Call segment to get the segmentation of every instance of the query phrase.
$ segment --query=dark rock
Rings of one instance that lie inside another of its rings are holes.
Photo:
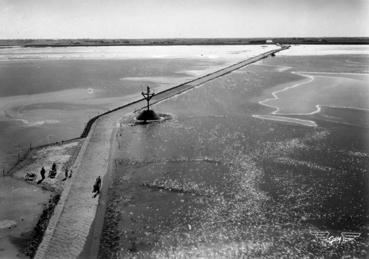
[[[140,121],[145,121],[158,120],[161,118],[152,110],[145,110],[143,111],[138,115],[136,119]]]

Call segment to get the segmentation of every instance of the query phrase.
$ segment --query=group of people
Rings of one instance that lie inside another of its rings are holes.
[[[95,181],[95,182],[93,186],[93,190],[92,192],[94,193],[93,198],[100,194],[101,187],[101,183],[102,181],[100,176],[98,176]],[[65,177],[61,180],[64,181],[67,179],[72,177],[72,175],[73,171],[68,169],[69,168],[65,168],[64,175]],[[51,169],[50,174],[49,172],[49,177],[54,178],[56,174],[57,170],[57,167],[55,163],[53,163]],[[45,178],[46,171],[44,167],[42,167],[40,171],[41,179],[36,183],[38,184],[42,183],[46,177]],[[53,177],[50,176],[53,175]],[[51,173],[52,171],[52,175]]]
[[[49,178],[55,178],[55,177],[57,173],[57,166],[55,162],[54,162],[51,167],[51,170],[49,172]],[[42,167],[40,171],[41,179],[36,183],[38,184],[42,183],[46,178],[46,171],[44,167]],[[68,168],[65,168],[65,178],[63,180],[64,182],[67,178],[71,178],[72,174],[72,170],[68,170]]]

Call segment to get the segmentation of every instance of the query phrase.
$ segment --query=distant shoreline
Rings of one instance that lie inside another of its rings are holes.
[[[102,46],[178,46],[185,45],[183,46],[192,45],[249,45],[272,44],[282,44],[327,45],[364,45],[369,44],[369,37],[331,37],[311,38],[307,38],[302,38],[208,38],[164,39],[4,39],[0,40],[0,47],[11,47],[15,46],[22,47],[75,47]]]

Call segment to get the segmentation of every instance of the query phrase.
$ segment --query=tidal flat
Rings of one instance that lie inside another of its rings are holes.
[[[79,136],[88,120],[98,114],[141,98],[140,92],[148,85],[157,92],[250,57],[276,46],[181,46],[97,47],[29,48],[0,48],[0,170],[8,170],[16,162],[18,154],[22,155],[31,146],[36,146],[74,138]]]
[[[1,205],[10,203],[20,209],[13,214],[6,210],[0,210],[1,234],[0,251],[2,256],[13,258],[26,255],[33,256],[41,239],[56,200],[55,198],[63,188],[63,171],[71,166],[80,148],[72,148],[69,154],[54,154],[69,146],[65,142],[57,145],[47,146],[40,150],[34,147],[38,145],[78,137],[87,121],[98,113],[114,108],[140,98],[140,92],[148,83],[156,92],[185,81],[255,55],[270,48],[266,46],[255,46],[251,47],[237,46],[218,46],[214,47],[194,46],[191,47],[152,47],[126,48],[122,47],[90,48],[47,48],[43,49],[23,48],[5,48],[0,50],[0,81],[2,85],[0,92],[0,162],[3,174],[7,174],[9,167],[29,150],[31,144],[34,149],[29,153],[25,160],[9,173],[17,180],[7,176],[0,179],[2,186],[2,200]],[[47,169],[54,161],[60,168],[55,181],[49,178],[39,185],[33,185],[40,177],[39,172],[42,165]],[[47,197],[51,193],[46,191],[47,196],[35,195],[35,199],[18,199],[12,189],[19,189],[22,186],[24,193],[44,190],[55,191],[47,206]],[[25,203],[34,209],[27,222],[32,222],[25,228],[21,218],[27,211]],[[37,177],[30,185],[23,182],[27,173],[32,173]]]
[[[146,125],[131,124],[134,113],[122,118],[111,160],[111,176],[100,246],[99,258],[187,258],[196,257],[221,258],[258,257],[268,258],[285,257],[295,258],[310,257],[324,257],[333,258],[347,256],[364,258],[368,255],[369,231],[369,180],[368,176],[369,160],[369,134],[363,123],[368,119],[365,107],[354,107],[350,112],[342,113],[340,119],[332,120],[333,114],[340,114],[339,110],[334,112],[323,109],[313,117],[312,114],[288,114],[289,121],[254,118],[254,114],[269,115],[276,109],[259,103],[269,97],[274,91],[299,82],[306,78],[292,71],[366,73],[367,56],[309,55],[305,56],[279,56],[239,70],[163,102],[153,107],[157,112],[171,114],[172,120]],[[293,118],[315,121],[316,126],[305,126],[295,122]],[[351,68],[352,62],[358,62],[355,69]],[[348,241],[347,232],[355,237]],[[348,60],[353,61],[342,64],[340,60]],[[330,68],[327,64],[341,64]],[[361,84],[360,79],[351,74]]]
[[[110,180],[103,183],[109,187],[105,217],[96,218],[103,226],[99,253],[100,258],[131,257],[240,257],[246,255],[252,257],[354,256],[366,258],[368,251],[368,132],[368,113],[365,100],[368,65],[368,54],[356,52],[355,46],[352,54],[344,54],[342,49],[336,53],[318,54],[280,55],[236,71],[157,104],[153,108],[159,113],[168,114],[171,119],[156,124],[136,125],[132,122],[134,114],[123,116],[112,149]],[[46,49],[46,53],[18,53],[2,56],[1,63],[5,85],[13,85],[24,94],[8,96],[6,86],[0,103],[2,111],[0,125],[3,160],[8,161],[8,155],[14,157],[31,138],[38,144],[78,136],[89,117],[138,97],[143,85],[150,84],[157,91],[255,54],[249,47],[239,46],[226,50],[226,58],[213,52],[187,52],[172,56],[149,52],[150,58],[124,58],[113,52],[87,49],[87,55],[80,48],[67,55],[62,50]],[[16,256],[18,248],[8,242],[9,232],[5,231],[7,247],[2,246],[3,255],[10,251]],[[311,88],[301,86],[307,75],[325,79],[315,81]],[[5,226],[12,223],[3,211],[0,218]],[[327,104],[319,95],[320,89],[326,89],[325,97],[332,102]],[[278,92],[292,85],[295,92],[281,91],[288,96],[280,96]],[[272,105],[264,105],[275,94],[279,102]],[[40,205],[46,200],[37,196],[31,203]],[[46,83],[38,88],[37,81],[44,78]],[[29,89],[23,87],[29,78],[32,82]],[[312,121],[312,127],[298,121]],[[259,46],[258,51],[266,51],[265,47]],[[337,98],[329,98],[331,93],[335,93]],[[320,109],[310,113],[311,107]],[[284,113],[275,112],[283,107]],[[304,110],[297,110],[300,103]],[[28,184],[29,191],[35,187]],[[91,82],[89,76],[95,76]]]

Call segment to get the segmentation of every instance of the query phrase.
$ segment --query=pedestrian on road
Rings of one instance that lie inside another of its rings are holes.
[[[52,165],[52,169],[51,170],[56,172],[57,169],[55,161]]]
[[[68,177],[68,168],[65,168],[65,178],[61,181],[65,181]]]
[[[95,193],[93,197],[94,198],[100,193],[101,183],[101,178],[99,175],[96,179],[95,184],[93,186],[93,193]]]
[[[38,184],[39,184],[45,179],[45,175],[46,171],[43,166],[40,172],[41,178],[37,183]]]

